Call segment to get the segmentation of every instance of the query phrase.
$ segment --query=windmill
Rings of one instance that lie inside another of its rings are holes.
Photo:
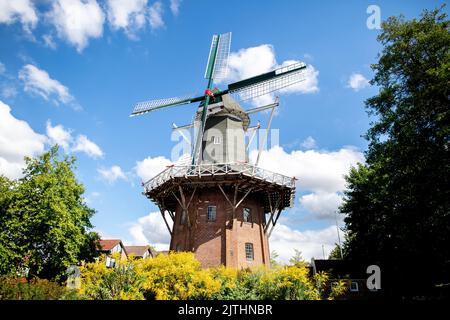
[[[228,72],[228,60],[231,42],[231,32],[213,36],[210,49],[204,77],[207,79],[207,86],[202,96],[186,96],[161,99],[146,101],[137,103],[132,111],[131,116],[141,115],[146,113],[165,108],[200,102],[198,116],[200,125],[198,129],[192,154],[192,164],[195,165],[201,162],[200,152],[208,111],[212,100],[215,101],[223,96],[228,94],[233,96],[237,100],[245,101],[268,94],[299,82],[305,79],[306,64],[298,62],[275,70],[233,83],[228,84],[226,89],[222,90],[217,89],[214,85],[214,81],[225,78]],[[261,107],[248,110],[247,113],[249,114],[276,107],[277,105],[270,104],[266,107]],[[194,125],[187,125],[176,129],[183,129],[192,127]]]
[[[259,121],[256,126],[250,128],[250,115],[262,111],[271,109],[267,129],[268,134],[275,108],[279,105],[278,98],[274,103],[245,110],[236,101],[244,101],[265,95],[297,83],[305,79],[306,64],[299,62],[256,76],[229,84],[223,89],[217,89],[214,83],[226,77],[228,69],[228,59],[231,41],[231,33],[213,35],[205,75],[207,86],[202,96],[193,95],[140,102],[135,105],[131,117],[165,108],[189,104],[199,103],[191,124],[180,126],[173,124],[173,130],[196,128],[191,157],[186,164],[173,164],[144,184],[144,195],[157,204],[171,237],[170,250],[194,252],[204,268],[223,264],[230,267],[242,268],[270,264],[268,240],[284,208],[292,207],[295,193],[295,179],[257,167],[267,136],[263,137],[255,164],[250,164],[248,160],[249,146],[260,126]],[[245,145],[245,132],[252,132],[249,142]],[[186,136],[182,135],[185,140],[191,142]],[[168,223],[168,219],[172,220],[172,226]]]

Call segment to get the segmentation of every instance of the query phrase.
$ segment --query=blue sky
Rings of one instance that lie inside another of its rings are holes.
[[[151,176],[170,161],[171,151],[176,142],[171,141],[171,123],[186,124],[192,119],[196,106],[189,105],[135,117],[128,117],[136,101],[203,92],[206,83],[203,76],[211,39],[214,33],[232,32],[232,75],[227,81],[239,80],[239,76],[266,71],[289,60],[304,61],[310,68],[309,79],[301,86],[280,95],[280,107],[271,127],[280,130],[280,145],[263,153],[261,166],[299,178],[295,207],[285,213],[271,239],[271,248],[278,251],[282,259],[287,259],[296,247],[308,258],[321,256],[323,243],[328,253],[337,239],[333,212],[339,203],[343,186],[343,175],[351,165],[362,160],[367,143],[361,136],[370,125],[362,102],[378,91],[366,82],[373,76],[369,65],[375,62],[380,46],[375,40],[380,30],[367,28],[368,5],[378,5],[382,20],[392,15],[404,14],[408,18],[417,17],[424,8],[432,9],[441,5],[443,1],[234,1],[218,2],[196,1],[65,1],[0,1],[0,143],[0,172],[12,178],[18,178],[23,155],[38,155],[56,141],[65,146],[63,151],[77,155],[77,177],[86,187],[87,202],[98,211],[93,220],[94,226],[106,237],[121,238],[129,243],[149,242],[163,248],[168,240],[168,235],[154,205],[141,194],[140,181]],[[267,121],[267,114],[260,114],[252,120]]]

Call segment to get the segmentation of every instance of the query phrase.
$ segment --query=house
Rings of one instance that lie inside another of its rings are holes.
[[[345,295],[339,299],[360,300],[375,299],[381,296],[380,290],[370,290],[367,286],[367,280],[370,275],[366,272],[367,268],[370,264],[361,263],[349,260],[327,259],[316,259],[312,258],[311,263],[312,274],[314,275],[319,272],[327,272],[329,275],[329,281],[327,290],[331,290],[332,287],[337,281],[342,280],[346,281],[348,285],[348,289]]]
[[[142,259],[153,258],[155,255],[155,251],[154,253],[150,247],[151,246],[125,246],[125,249],[128,256],[133,256],[137,259]]]
[[[106,255],[106,266],[109,267],[114,267],[116,263],[115,259],[111,258],[111,255],[115,253],[119,253],[121,259],[126,259],[127,257],[127,252],[121,240],[119,239],[109,239],[107,240],[99,240],[98,245],[98,251],[101,253]]]

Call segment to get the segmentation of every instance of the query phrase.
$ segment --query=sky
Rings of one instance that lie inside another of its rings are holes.
[[[37,156],[57,142],[62,152],[77,156],[76,176],[86,187],[85,201],[97,211],[91,221],[103,238],[120,238],[127,244],[151,244],[162,250],[168,248],[170,237],[156,206],[143,196],[141,182],[146,181],[177,160],[173,153],[182,137],[172,135],[172,123],[179,125],[190,123],[196,110],[196,105],[187,105],[129,118],[135,102],[203,92],[207,84],[203,77],[212,35],[218,33],[232,32],[231,50],[228,76],[215,84],[224,89],[228,83],[259,74],[298,61],[307,63],[306,80],[278,93],[280,105],[271,124],[279,139],[271,139],[267,149],[262,152],[259,165],[263,168],[297,178],[295,205],[283,213],[270,239],[270,250],[276,251],[281,261],[287,261],[298,249],[306,260],[327,256],[338,241],[337,226],[344,228],[343,216],[334,214],[342,201],[345,184],[344,175],[359,162],[363,163],[367,142],[362,136],[368,129],[371,121],[364,108],[364,101],[378,92],[369,82],[373,75],[370,65],[376,63],[381,47],[376,38],[379,33],[379,19],[402,14],[407,18],[418,17],[423,10],[439,7],[444,1],[230,1],[222,2],[179,0],[58,0],[0,0],[0,173],[12,179],[20,178],[25,156]],[[244,103],[245,108],[268,103],[275,95],[269,95]],[[268,112],[252,116],[253,125],[259,120],[264,128],[267,124]],[[255,161],[257,152],[253,150],[249,159]]]

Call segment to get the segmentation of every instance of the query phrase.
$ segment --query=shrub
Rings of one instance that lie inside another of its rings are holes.
[[[44,279],[40,279],[36,278],[28,281],[24,278],[19,278],[3,276],[0,279],[0,300],[61,300],[65,299],[70,300],[79,298],[76,292],[65,287],[55,282]]]
[[[107,268],[103,257],[96,261],[80,267],[81,277],[81,282],[80,295],[88,299],[103,300],[143,300],[144,296],[142,292],[142,288],[143,276],[137,273],[132,261],[120,260],[118,254],[113,255],[117,263],[117,268]]]
[[[311,277],[305,264],[299,263],[293,266],[278,267],[270,270],[263,267],[254,269],[239,270],[222,267],[202,269],[199,262],[194,257],[194,253],[182,252],[165,255],[159,255],[152,259],[126,260],[119,261],[116,268],[107,268],[103,258],[96,262],[87,264],[81,268],[81,285],[80,294],[84,297],[90,299],[141,299],[174,300],[215,299],[226,300],[230,299],[243,300],[308,300],[333,299],[345,291],[344,281],[338,282],[331,290],[327,290],[329,283],[328,275],[323,272]]]

